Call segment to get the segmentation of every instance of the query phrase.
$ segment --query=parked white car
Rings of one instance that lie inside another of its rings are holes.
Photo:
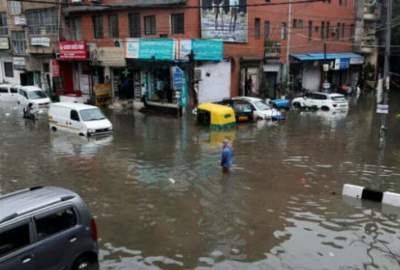
[[[50,129],[54,131],[61,130],[78,134],[82,136],[88,136],[108,134],[112,132],[113,128],[111,123],[104,115],[98,107],[79,103],[68,103],[64,102],[62,103],[52,103],[48,113]]]
[[[313,93],[308,93],[302,97],[297,97],[292,100],[292,106],[296,108],[314,108],[323,110],[327,111],[334,110],[346,110],[350,107],[344,95],[335,93],[329,93],[315,92]]]
[[[17,86],[9,84],[0,84],[0,101],[5,102],[18,102],[18,90]]]
[[[18,86],[18,103],[25,107],[29,104],[31,103],[33,105],[33,109],[38,110],[48,109],[49,105],[51,102],[50,98],[47,95],[43,90],[35,86]]]
[[[285,116],[279,111],[275,109],[270,105],[268,104],[263,100],[259,98],[249,97],[241,96],[243,97],[235,97],[232,99],[236,100],[240,100],[248,102],[251,106],[253,111],[253,116],[255,120],[267,119],[274,120],[284,120]]]

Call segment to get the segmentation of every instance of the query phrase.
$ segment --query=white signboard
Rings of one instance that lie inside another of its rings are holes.
[[[378,104],[377,107],[377,113],[380,114],[388,114],[389,112],[389,105],[383,104]]]
[[[14,57],[13,60],[13,65],[15,66],[24,67],[26,64],[25,58],[23,57]]]
[[[9,49],[9,41],[7,37],[0,37],[0,49],[7,49],[5,50]]]
[[[23,26],[27,24],[27,21],[25,16],[15,16],[14,19],[14,24],[17,25],[21,25]]]
[[[189,56],[192,50],[192,41],[189,39],[185,40],[179,40],[179,45],[177,46],[179,50],[178,52],[177,59],[184,60],[189,60]]]
[[[31,45],[34,46],[50,47],[50,38],[46,37],[32,37],[31,40]]]
[[[126,58],[130,58],[137,59],[139,58],[139,39],[127,39],[126,46]]]

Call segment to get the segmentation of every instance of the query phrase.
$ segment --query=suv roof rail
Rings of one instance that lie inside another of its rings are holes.
[[[37,190],[43,188],[43,186],[35,186],[33,187],[20,190],[10,193],[0,196],[0,199],[4,199],[7,198],[20,194],[31,191]]]
[[[28,213],[36,211],[36,210],[44,208],[60,202],[64,202],[72,199],[76,197],[73,195],[66,195],[49,202],[45,204],[35,207],[33,207],[25,211],[21,212],[15,212],[11,214],[0,220],[0,224],[13,219],[21,215],[28,214]]]

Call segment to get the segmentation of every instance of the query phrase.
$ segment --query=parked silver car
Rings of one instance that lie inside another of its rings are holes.
[[[0,270],[38,270],[63,269],[67,270],[90,269],[98,269],[98,249],[96,224],[83,200],[74,192],[59,187],[35,187],[0,196]]]

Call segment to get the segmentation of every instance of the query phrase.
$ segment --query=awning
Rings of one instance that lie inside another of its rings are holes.
[[[327,60],[345,59],[349,59],[350,60],[350,64],[363,64],[364,62],[364,57],[361,55],[354,53],[350,52],[347,52],[343,53],[327,53],[325,59],[325,54],[323,53],[295,53],[290,55],[300,61],[318,61],[326,59]]]

